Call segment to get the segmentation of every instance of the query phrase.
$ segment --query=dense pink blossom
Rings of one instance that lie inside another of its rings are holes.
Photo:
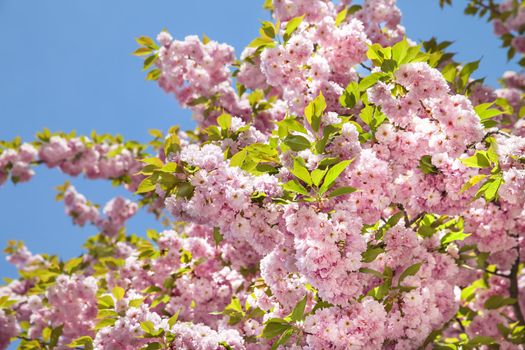
[[[99,233],[86,241],[84,254],[66,261],[44,254],[32,254],[21,242],[9,242],[7,259],[20,271],[20,277],[0,287],[0,349],[6,349],[12,337],[19,337],[23,347],[32,342],[55,342],[57,350],[88,345],[100,350],[171,349],[217,350],[222,349],[374,349],[397,350],[438,347],[475,348],[497,343],[502,349],[523,349],[525,297],[525,126],[522,113],[525,78],[521,73],[506,72],[498,90],[463,74],[464,66],[421,50],[406,35],[395,0],[366,0],[356,8],[347,0],[337,3],[328,0],[268,1],[275,23],[265,22],[258,38],[236,58],[233,47],[193,35],[179,41],[163,30],[155,40],[141,36],[139,54],[149,53],[150,78],[158,77],[158,85],[192,112],[199,127],[186,133],[173,126],[166,134],[151,129],[154,140],[146,145],[106,135],[79,136],[44,131],[33,144],[16,140],[0,143],[0,184],[11,178],[14,183],[28,181],[40,163],[69,175],[110,180],[136,194],[134,201],[116,196],[100,208],[66,182],[57,194],[75,225],[94,225]],[[126,233],[126,224],[142,206],[154,213],[165,228],[135,235]],[[499,12],[515,11],[504,20],[493,21],[498,35],[520,31],[525,14],[510,1],[500,3]],[[520,53],[523,42],[519,33],[509,43]]]

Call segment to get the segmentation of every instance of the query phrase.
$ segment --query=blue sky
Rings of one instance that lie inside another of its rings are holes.
[[[184,128],[193,128],[189,112],[179,108],[174,98],[161,91],[154,82],[145,82],[140,59],[129,54],[137,47],[133,39],[143,34],[153,36],[165,26],[176,39],[192,34],[207,34],[212,39],[233,44],[237,53],[257,35],[260,20],[268,19],[268,14],[262,10],[262,0],[209,0],[191,1],[159,0],[148,2],[133,0],[76,0],[0,0],[0,30],[2,41],[0,48],[0,139],[10,139],[17,135],[31,141],[35,133],[45,127],[55,130],[89,133],[93,128],[98,132],[119,133],[130,139],[148,141],[147,128],[165,129],[177,123]],[[8,184],[0,188],[0,247],[10,239],[23,239],[33,252],[55,254],[67,259],[79,254],[84,240],[97,231],[92,227],[76,228],[63,213],[63,204],[54,201],[55,187],[69,178],[58,171],[39,167],[31,183],[16,185]],[[485,76],[492,85],[505,70],[517,68],[516,64],[508,64],[490,25],[482,20],[461,15],[465,0],[452,7],[440,11],[437,0],[399,0],[408,34],[412,39],[426,39],[435,36],[442,40],[455,40],[453,48],[461,61],[472,61],[483,57],[478,77]],[[117,194],[129,196],[126,192],[103,181],[91,181],[75,178],[71,182],[92,201],[103,204]],[[130,221],[129,232],[142,233],[148,227],[161,228],[149,214],[141,213]],[[16,277],[16,271],[5,262],[2,255],[0,259],[0,276]]]

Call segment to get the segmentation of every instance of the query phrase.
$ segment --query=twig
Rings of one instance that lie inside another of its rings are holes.
[[[518,255],[511,269],[510,276],[510,284],[509,291],[510,297],[515,299],[517,301],[513,305],[514,311],[519,322],[523,325],[525,325],[525,319],[522,311],[520,305],[519,301],[518,274],[520,259],[519,244],[517,247]]]

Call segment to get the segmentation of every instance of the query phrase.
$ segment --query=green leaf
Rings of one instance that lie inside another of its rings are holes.
[[[391,59],[387,59],[383,61],[381,65],[381,70],[384,72],[393,72],[397,67],[396,61],[395,61]]]
[[[151,335],[155,333],[155,327],[152,321],[145,321],[140,323],[141,328],[146,334],[150,334]]]
[[[155,62],[158,57],[156,54],[154,55],[149,56],[144,60],[143,65],[143,71],[145,71],[149,69]]]
[[[295,160],[294,158],[294,167],[291,171],[292,174],[303,181],[307,184],[311,186],[312,184],[312,179],[308,170],[304,165],[302,165],[300,161],[296,158]]]
[[[320,194],[324,194],[334,183],[335,181],[339,176],[348,166],[352,161],[353,160],[344,160],[331,167],[327,173],[320,189]]]
[[[132,53],[133,55],[138,56],[143,56],[151,54],[155,51],[154,50],[150,48],[144,47],[140,47]]]
[[[502,296],[496,295],[492,295],[494,296],[489,297],[484,304],[484,308],[491,310],[493,309],[497,309],[504,306],[516,304],[516,299],[514,298],[507,298]]]
[[[486,178],[489,175],[479,174],[472,177],[466,182],[462,188],[461,187],[460,193],[462,193],[466,191],[474,186],[482,180]]]
[[[281,335],[279,339],[275,342],[273,344],[271,349],[273,350],[277,349],[280,345],[285,345],[293,334],[294,333],[294,329],[292,328],[288,328],[290,329],[286,329]]]
[[[223,235],[220,233],[220,229],[218,227],[214,227],[213,232],[213,238],[216,245],[219,245],[224,239]]]
[[[98,307],[101,308],[114,308],[115,305],[114,302],[113,298],[109,295],[104,295],[100,297],[99,297],[97,301]]]
[[[339,100],[340,104],[344,107],[349,108],[353,108],[357,103],[360,99],[360,91],[358,83],[354,81],[353,81],[348,84],[343,93],[340,97]]]
[[[116,318],[107,318],[103,319],[99,322],[96,325],[94,329],[97,330],[107,327],[113,326],[116,322]]]
[[[496,199],[498,190],[499,190],[500,185],[504,182],[500,174],[496,176],[491,176],[480,188],[476,194],[476,198],[479,198],[479,196],[483,195],[486,200],[490,202]]]
[[[468,342],[468,345],[474,347],[478,347],[481,345],[486,345],[497,344],[497,341],[493,338],[489,336],[476,336]]]
[[[202,36],[202,42],[204,45],[208,44],[211,40],[207,35],[203,33]]]
[[[158,49],[158,47],[154,40],[151,38],[146,36],[142,36],[140,37],[135,39],[138,44],[143,46],[155,49]]]
[[[447,65],[441,70],[443,76],[447,82],[452,83],[453,83],[456,77],[457,73],[456,65],[452,63],[451,63]]]
[[[460,84],[460,88],[462,89],[466,87],[470,78],[471,74],[476,70],[477,70],[479,66],[480,60],[472,62],[471,62],[465,65],[461,70],[459,74]]]
[[[305,297],[297,303],[297,304],[294,308],[289,316],[291,320],[295,322],[304,320],[305,316],[304,317],[304,312],[307,300],[307,296],[305,294]]]
[[[460,160],[462,163],[468,167],[479,168],[486,168],[491,167],[491,164],[489,159],[488,159],[486,151],[478,151],[472,156],[467,158],[461,159]]]
[[[145,346],[140,349],[142,350],[159,350],[163,348],[161,344],[158,342],[151,342],[153,343],[149,343]]]
[[[369,247],[366,251],[362,253],[362,262],[369,263],[375,260],[378,255],[386,251],[381,247],[377,247],[371,246],[373,247]]]
[[[180,140],[176,133],[171,133],[165,140],[164,147],[164,151],[166,156],[172,153],[177,153],[180,149]]]
[[[232,117],[230,114],[224,113],[217,117],[217,124],[224,130],[228,130],[231,126],[232,121]]]
[[[289,329],[293,326],[289,324],[289,323],[281,319],[276,318],[272,318],[267,321],[266,320],[265,326],[260,336],[266,339],[271,339],[283,333],[288,329]]]
[[[462,241],[466,238],[470,236],[471,236],[471,234],[467,234],[461,231],[457,232],[452,231],[443,236],[441,240],[441,242],[440,240],[442,246],[444,246],[452,242],[457,241]]]
[[[355,192],[357,189],[352,187],[348,187],[347,186],[343,187],[340,187],[332,191],[328,196],[330,198],[348,194]]]
[[[230,166],[233,167],[241,167],[245,160],[247,155],[247,151],[246,149],[242,149],[242,150],[238,152],[234,155],[232,157],[230,160]]]
[[[290,39],[292,35],[302,22],[304,18],[304,14],[303,16],[296,17],[289,20],[286,25],[285,30],[283,37],[285,43]]]
[[[506,112],[498,109],[493,108],[489,108],[493,105],[493,101],[489,103],[485,103],[478,105],[474,108],[481,120],[489,119],[502,114],[507,114]]]
[[[392,48],[392,59],[399,65],[400,65],[406,62],[404,60],[408,52],[408,50],[410,46],[405,37],[404,39],[395,44]]]
[[[217,344],[225,348],[225,350],[234,350],[226,341],[222,341]]]
[[[376,66],[380,66],[385,58],[385,54],[384,50],[381,45],[376,43],[370,46],[367,52],[367,56]]]
[[[148,129],[148,133],[155,138],[163,138],[163,134],[161,130],[157,129]]]
[[[320,170],[322,169],[314,169],[311,173],[311,175],[312,181],[315,186],[319,186],[319,185],[324,177],[328,170],[329,169]]]
[[[117,301],[121,300],[124,296],[125,295],[125,291],[122,287],[116,286],[112,289],[112,293],[115,298]]]
[[[359,91],[364,91],[366,90],[377,83],[381,78],[385,76],[385,74],[381,72],[375,72],[362,79],[359,83],[358,88]]]
[[[374,117],[374,109],[376,108],[370,105],[367,105],[366,107],[362,109],[359,115],[363,122],[367,125],[371,125],[372,121]]]
[[[93,341],[91,337],[89,336],[83,336],[73,340],[70,344],[67,345],[70,347],[84,347],[84,350],[93,350]]]
[[[339,161],[339,158],[337,157],[328,157],[330,158],[325,158],[319,162],[318,167],[318,168],[328,170],[328,167],[335,164]]]
[[[17,301],[15,300],[10,300],[8,296],[4,296],[0,297],[0,308],[5,309],[6,309],[17,303]]]
[[[306,106],[304,110],[304,114],[308,122],[311,126],[314,131],[316,132],[319,130],[321,118],[326,108],[326,101],[321,91],[318,96]]]
[[[380,272],[376,270],[368,268],[363,267],[359,269],[359,272],[373,275],[378,278],[383,279],[384,277],[383,273]]]
[[[148,158],[144,158],[140,160],[142,162],[149,165],[154,165],[159,168],[163,166],[164,164],[159,158],[155,157],[150,157]]]
[[[406,268],[400,276],[398,281],[398,285],[401,285],[402,281],[406,278],[410,276],[416,275],[418,271],[419,271],[422,264],[421,262],[409,266],[407,269]]]
[[[287,190],[288,191],[305,195],[309,195],[309,192],[295,179],[290,181],[289,181],[283,185],[283,189]]]
[[[258,37],[248,44],[248,47],[257,48],[262,47],[267,47],[276,45],[272,38],[270,38],[265,36],[263,37]]]
[[[260,31],[261,36],[266,36],[273,39],[276,35],[276,28],[275,28],[273,23],[268,21],[263,21],[259,33]]]
[[[486,285],[483,279],[478,279],[470,284],[469,286],[462,289],[461,294],[461,300],[470,301],[475,295],[476,290],[481,288],[482,289],[486,289]]]
[[[141,298],[137,299],[133,299],[129,301],[129,306],[132,307],[139,308],[144,302],[144,298]]]
[[[150,80],[154,81],[159,79],[162,73],[160,69],[154,69],[150,71],[149,71],[146,77],[146,80]]]
[[[301,151],[310,148],[311,144],[309,140],[304,137],[300,135],[288,135],[284,140],[283,142],[294,151]]]
[[[431,163],[431,156],[429,155],[425,155],[420,158],[418,169],[419,168],[424,174],[435,174],[439,172],[438,168]]]
[[[69,274],[73,273],[75,271],[79,268],[82,263],[84,259],[83,257],[78,257],[70,260],[66,263],[64,265],[64,271]]]
[[[51,349],[55,347],[58,343],[58,341],[60,337],[62,334],[62,332],[64,325],[62,325],[52,329],[49,342],[49,346]]]
[[[194,186],[193,186],[188,182],[183,182],[178,185],[176,194],[178,198],[183,198],[190,199],[193,194],[194,190]]]
[[[136,192],[134,193],[138,194],[150,192],[156,189],[156,184],[151,177],[146,177],[139,185]]]
[[[340,26],[343,21],[345,21],[346,18],[348,13],[348,7],[346,7],[338,13],[335,19],[335,24],[336,26]]]
[[[180,308],[174,315],[169,318],[168,323],[170,327],[174,327],[172,326],[175,325],[178,319],[179,314],[180,310]]]
[[[205,96],[201,96],[199,97],[194,99],[187,103],[188,106],[196,106],[200,104],[203,104],[209,101],[209,97]]]
[[[276,123],[279,127],[280,131],[279,135],[282,139],[283,138],[288,134],[290,130],[295,131],[306,134],[307,132],[306,128],[294,118],[292,117],[287,117],[281,121]]]

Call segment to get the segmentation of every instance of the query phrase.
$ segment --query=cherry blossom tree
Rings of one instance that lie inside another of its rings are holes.
[[[41,131],[33,142],[16,139],[0,143],[0,181],[28,182],[43,165],[74,177],[104,179],[129,190],[131,199],[116,197],[101,207],[77,191],[69,182],[59,186],[57,196],[75,225],[94,225],[100,232],[86,241],[84,254],[69,260],[30,252],[22,242],[10,241],[5,251],[20,277],[0,287],[0,350],[16,339],[19,349],[207,349],[525,349],[525,109],[524,104],[525,74],[505,72],[498,89],[472,77],[480,62],[458,62],[447,49],[450,43],[433,39],[418,43],[406,37],[395,0],[365,0],[362,5],[326,0],[267,0],[264,4],[274,20],[261,22],[260,34],[237,57],[231,46],[193,35],[179,41],[163,30],[155,39],[140,37],[135,55],[143,57],[147,76],[192,112],[197,124],[196,130],[150,130],[152,141],[144,145],[118,136]],[[489,17],[510,56],[524,65],[525,2],[472,0],[465,13]],[[150,229],[141,236],[126,234],[125,222],[139,210],[148,210],[166,226],[162,233]],[[452,1],[440,0],[443,7]]]

